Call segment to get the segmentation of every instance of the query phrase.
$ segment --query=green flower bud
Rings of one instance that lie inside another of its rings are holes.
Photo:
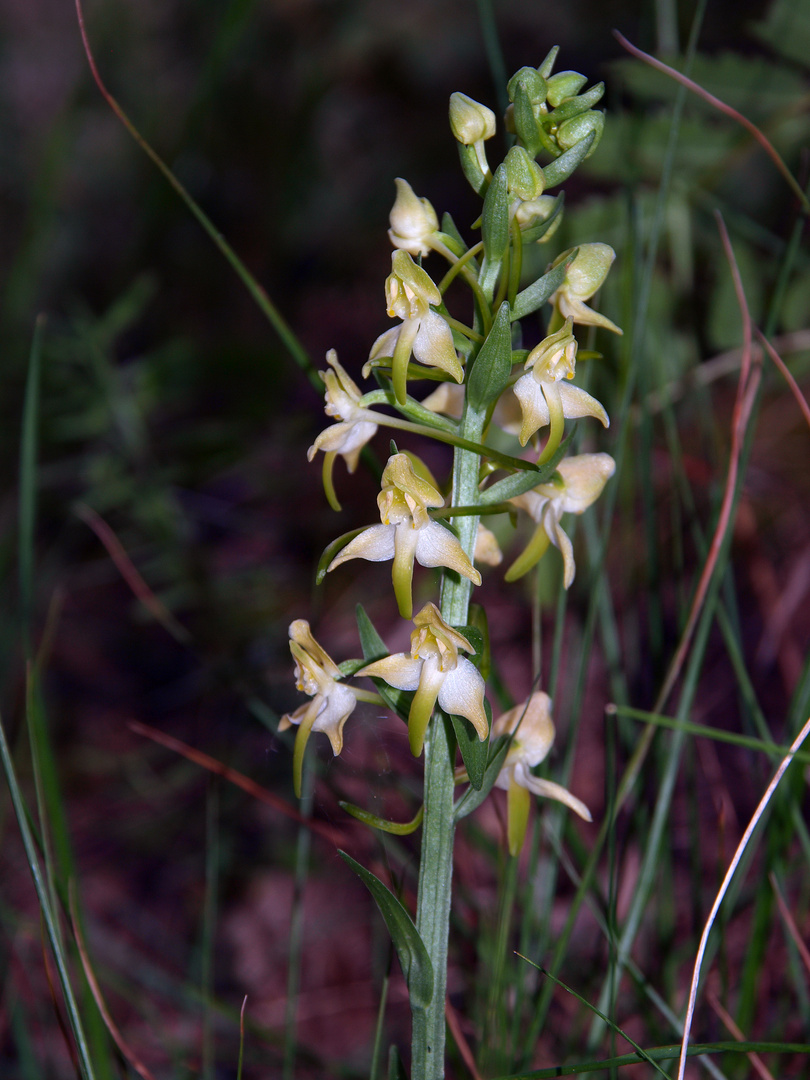
[[[456,140],[465,145],[471,145],[494,136],[496,129],[496,116],[490,109],[464,94],[459,92],[451,94],[449,113],[451,129]]]
[[[517,85],[522,85],[526,93],[533,105],[539,105],[545,102],[547,91],[547,80],[535,69],[527,66],[522,68],[508,81],[507,88],[510,100],[514,102]]]
[[[586,157],[592,154],[599,142],[604,129],[604,113],[592,110],[572,118],[561,125],[558,129],[556,135],[556,140],[561,149],[566,150],[574,146],[595,131],[596,135]]]
[[[523,201],[535,199],[542,195],[545,188],[545,179],[542,168],[532,159],[523,147],[515,146],[508,151],[504,162],[507,174],[507,183],[509,194],[518,198]]]
[[[552,76],[548,80],[547,99],[552,108],[559,105],[567,98],[575,96],[587,81],[587,77],[573,71],[563,71]]]

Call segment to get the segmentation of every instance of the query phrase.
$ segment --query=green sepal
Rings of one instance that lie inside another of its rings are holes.
[[[567,452],[575,430],[575,424],[569,434],[560,444],[552,457],[534,474],[513,474],[497,482],[480,493],[478,502],[481,508],[506,501],[549,481],[556,470],[556,466],[560,462]]]
[[[559,51],[560,46],[553,46],[537,69],[540,75],[548,80],[550,76]]]
[[[419,1008],[427,1008],[432,1000],[434,979],[431,961],[424,943],[407,911],[391,890],[372,873],[340,849],[339,855],[364,883],[371,893],[382,915],[390,934],[399,959],[408,988],[411,1004]]]
[[[391,654],[362,606],[358,604],[356,608],[356,617],[361,645],[366,664],[383,658]],[[372,677],[372,681],[385,704],[407,724],[414,692],[399,690],[390,686],[382,678]]]
[[[564,101],[552,111],[551,118],[558,125],[568,119],[588,111],[598,103],[604,95],[605,86],[601,81],[585,93]]]
[[[494,744],[490,743],[487,763],[481,786],[477,789],[471,785],[455,804],[454,809],[454,818],[457,822],[472,812],[480,806],[489,794],[503,766],[512,738],[508,735],[503,735],[498,738]]]
[[[359,528],[348,531],[330,543],[324,550],[318,562],[316,573],[316,584],[320,585],[326,575],[328,566],[344,547],[353,539],[371,526],[362,526]]]
[[[547,140],[540,131],[534,113],[529,95],[523,83],[518,83],[514,88],[514,98],[513,121],[516,132],[527,152],[533,157],[537,155]]]
[[[415,816],[410,822],[398,823],[381,818],[355,805],[345,801],[340,801],[339,804],[342,809],[358,820],[369,826],[394,835],[409,835],[416,831],[421,824],[424,814],[424,806],[422,805]]]
[[[567,180],[581,163],[588,155],[592,148],[597,135],[597,131],[593,131],[580,142],[563,153],[553,161],[543,167],[547,188],[555,186]]]
[[[604,128],[604,112],[591,110],[583,114],[572,117],[558,128],[557,137],[559,144],[563,147],[569,146],[573,151],[588,139],[589,145],[585,158],[591,155],[596,148],[601,138]]]
[[[546,303],[556,290],[561,287],[564,282],[568,266],[575,256],[578,249],[575,249],[569,258],[542,276],[536,281],[518,294],[512,307],[511,317],[513,321],[521,319],[537,310]]]
[[[548,231],[561,215],[564,207],[564,192],[560,192],[556,197],[555,207],[547,218],[542,222],[521,231],[522,238],[524,245],[530,243],[540,240]]]
[[[467,398],[472,407],[479,411],[483,409],[492,401],[498,398],[506,387],[512,371],[512,341],[510,319],[510,306],[505,300],[499,308],[491,329],[474,362],[468,380]]]
[[[490,180],[482,170],[474,146],[459,143],[458,147],[460,163],[465,177],[472,188],[481,198],[485,195]]]
[[[567,71],[559,72],[547,79],[547,102],[555,109],[561,105],[565,100],[574,97],[587,82],[587,77],[576,71]]]
[[[470,722],[460,716],[448,713],[451,719],[457,742],[470,783],[474,789],[479,790],[483,785],[487,764],[489,740],[481,740]],[[490,730],[492,725],[491,707],[488,701],[484,698],[484,708]],[[465,631],[471,629],[466,626]]]
[[[497,169],[484,199],[482,218],[482,236],[484,251],[484,258],[479,278],[479,284],[486,295],[491,297],[509,242],[509,199],[506,168],[502,163]]]

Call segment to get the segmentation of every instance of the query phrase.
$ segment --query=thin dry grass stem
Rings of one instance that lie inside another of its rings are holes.
[[[707,1000],[712,1008],[735,1039],[739,1042],[747,1041],[739,1027],[720,1001],[714,989],[707,988]],[[748,1052],[747,1056],[758,1075],[764,1080],[774,1080],[773,1076],[756,1052]]]
[[[135,1072],[145,1080],[155,1080],[154,1076],[126,1041],[112,1018],[103,996],[90,961],[85,943],[82,935],[76,910],[74,881],[69,882],[69,904],[72,927],[83,970],[98,1010],[109,1033],[122,1055]]]
[[[795,379],[774,347],[768,341],[759,329],[755,328],[758,336],[772,360],[786,381],[798,404],[809,427],[810,425],[810,407]]]
[[[769,878],[776,897],[780,913],[790,936],[809,975],[810,975],[810,951],[800,935],[798,928],[779,888],[775,875],[771,871]]]
[[[654,711],[660,712],[673,689],[685,660],[731,520],[739,468],[746,430],[758,389],[761,375],[761,363],[752,360],[752,325],[741,279],[724,223],[718,213],[717,221],[732,276],[743,323],[743,344],[741,354],[740,375],[732,418],[731,445],[728,471],[720,511],[708,554],[695,593],[685,628],[667,674]]]
[[[130,721],[128,725],[133,732],[144,736],[185,757],[189,760],[239,787],[253,797],[263,802],[282,814],[303,825],[332,843],[341,846],[346,844],[346,834],[331,826],[306,818],[302,814],[283,799],[264,788],[240,772],[225,765],[216,759],[165,733],[137,721]]]
[[[462,1031],[458,1014],[448,999],[445,1000],[445,1013],[448,1026],[465,1064],[473,1080],[482,1080],[481,1074],[478,1072],[473,1054],[468,1042]]]
[[[766,152],[801,203],[804,213],[810,213],[810,202],[799,184],[765,134],[750,120],[731,106],[713,95],[691,79],[630,43],[620,32],[614,30],[614,35],[622,47],[637,58],[669,76],[722,112],[732,118],[747,130]]]
[[[134,594],[155,619],[162,626],[181,644],[188,645],[192,642],[191,635],[174,617],[155,595],[135,567],[123,546],[110,526],[90,507],[80,502],[75,508],[75,512],[94,532],[106,549],[114,563]]]
[[[46,978],[48,983],[51,1001],[58,1026],[70,1058],[74,1071],[78,1077],[82,1075],[77,1051],[73,1037],[60,1007],[56,987],[57,978],[53,968],[47,942],[47,937],[42,919],[40,921],[43,960]]]
[[[754,813],[736,850],[713,904],[703,929],[694,965],[687,1009],[684,1024],[677,1080],[683,1080],[687,1056],[687,1049],[694,1013],[701,967],[709,936],[721,904],[745,850],[776,789],[796,752],[801,746],[810,731],[810,718],[808,718],[768,786]]]

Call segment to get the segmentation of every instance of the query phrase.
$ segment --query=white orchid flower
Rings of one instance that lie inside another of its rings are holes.
[[[391,227],[388,232],[389,238],[394,247],[403,249],[413,256],[427,256],[431,250],[430,239],[439,228],[439,223],[436,213],[429,201],[416,195],[408,182],[401,178],[395,178],[397,196],[389,217]]]
[[[340,455],[345,459],[349,474],[355,471],[361,450],[374,436],[378,428],[375,412],[358,405],[362,395],[358,387],[340,363],[334,348],[326,354],[327,362],[333,370],[320,373],[326,387],[324,412],[329,416],[337,418],[338,422],[325,429],[317,437],[306,453],[310,462],[318,451],[323,451],[325,455],[323,469],[324,488],[330,503],[336,510],[340,509],[334,490],[332,475],[335,456]]]
[[[482,741],[488,737],[488,723],[484,706],[485,682],[478,669],[466,658],[459,656],[459,649],[472,653],[476,651],[467,639],[443,620],[437,607],[429,601],[413,619],[416,629],[411,633],[411,653],[398,653],[374,662],[361,669],[357,674],[378,677],[397,689],[415,692],[408,719],[410,748],[416,757],[421,753],[428,724],[436,703],[447,713],[464,717],[471,723]]]
[[[593,819],[584,803],[559,784],[536,776],[530,771],[545,759],[553,743],[555,733],[551,713],[551,700],[545,692],[537,691],[525,702],[504,713],[492,725],[492,740],[502,735],[513,735],[503,766],[494,785],[508,792],[508,837],[510,854],[517,855],[521,849],[526,830],[530,805],[529,794],[553,799],[566,805],[586,821]]]
[[[290,649],[295,661],[296,688],[313,698],[292,713],[282,716],[278,731],[283,731],[298,725],[294,753],[294,779],[296,794],[300,797],[304,749],[312,731],[322,732],[328,736],[334,755],[340,755],[343,745],[343,727],[356,706],[358,700],[378,701],[377,696],[347,686],[341,682],[342,676],[339,668],[315,639],[306,620],[293,620],[289,628]]]
[[[576,455],[563,460],[557,467],[558,481],[554,479],[510,500],[515,505],[526,511],[537,524],[537,528],[527,547],[505,574],[506,580],[513,581],[522,576],[537,563],[551,543],[561,551],[564,562],[564,587],[568,589],[576,576],[572,542],[559,524],[563,513],[581,514],[594,503],[615,471],[615,461],[606,453]]]
[[[363,369],[364,377],[368,375],[372,362],[381,357],[392,356],[392,381],[397,400],[401,405],[405,403],[408,364],[411,354],[422,364],[444,370],[460,384],[463,380],[463,368],[454,347],[450,327],[442,316],[431,310],[430,304],[441,304],[442,298],[438,288],[426,272],[415,263],[406,250],[398,249],[392,255],[392,272],[386,280],[387,311],[390,317],[403,319],[402,323],[378,337],[371,349],[369,360]]]
[[[586,243],[578,246],[577,255],[566,270],[564,284],[548,299],[555,309],[550,328],[555,329],[570,316],[576,324],[602,327],[620,335],[624,332],[605,316],[588,307],[585,302],[595,294],[604,282],[615,258],[615,252],[609,245],[602,243]],[[552,264],[553,268],[569,257],[573,248],[562,253]]]
[[[566,383],[574,377],[577,343],[572,331],[572,319],[569,315],[561,329],[547,337],[529,353],[525,365],[526,373],[515,383],[513,390],[522,410],[523,422],[518,438],[522,446],[542,427],[551,424],[550,443],[554,441],[554,449],[559,444],[564,426],[564,418],[597,417],[605,427],[609,427],[609,417],[600,402],[582,389]]]
[[[393,560],[392,577],[399,610],[404,619],[412,616],[412,578],[414,561],[425,567],[445,566],[472,580],[478,586],[481,582],[480,573],[473,567],[457,538],[447,529],[429,518],[428,509],[444,506],[444,498],[432,484],[416,474],[409,458],[404,453],[390,456],[382,477],[382,486],[378,501],[382,524],[366,529],[348,543],[329,565],[327,572],[356,557],[375,562]]]

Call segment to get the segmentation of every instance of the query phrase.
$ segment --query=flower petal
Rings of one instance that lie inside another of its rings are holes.
[[[600,420],[604,427],[609,427],[609,418],[604,408],[600,402],[582,389],[560,381],[557,385],[563,406],[563,413],[566,418],[572,419],[587,416],[593,416]]]
[[[484,706],[485,683],[483,678],[472,662],[460,656],[455,669],[446,672],[438,696],[439,705],[446,712],[464,717],[471,722],[481,740],[485,740],[488,735],[489,727]]]
[[[525,446],[529,439],[542,427],[547,426],[550,422],[550,415],[542,385],[530,371],[519,378],[513,387],[513,391],[520,404],[523,416],[523,422],[519,437],[520,445]]]
[[[515,780],[535,795],[553,799],[562,803],[567,806],[586,821],[592,821],[592,816],[586,805],[561,785],[535,776],[525,771],[521,772],[521,766],[517,766],[515,773]]]
[[[420,658],[415,659],[404,653],[397,653],[373,662],[356,672],[356,676],[368,676],[381,678],[390,685],[398,689],[411,691],[416,690],[419,685],[423,662]]]
[[[395,535],[396,525],[380,525],[370,526],[348,543],[329,565],[327,573],[346,561],[356,558],[360,558],[377,562],[393,559],[395,552]]]
[[[450,328],[442,316],[429,310],[420,320],[419,328],[413,343],[413,353],[416,359],[427,366],[437,367],[447,372],[460,384],[463,380],[463,369],[455,350]]]
[[[415,552],[416,561],[425,567],[445,566],[470,579],[477,585],[481,585],[481,575],[472,565],[457,538],[448,530],[436,522],[431,521],[424,527],[418,530]]]

